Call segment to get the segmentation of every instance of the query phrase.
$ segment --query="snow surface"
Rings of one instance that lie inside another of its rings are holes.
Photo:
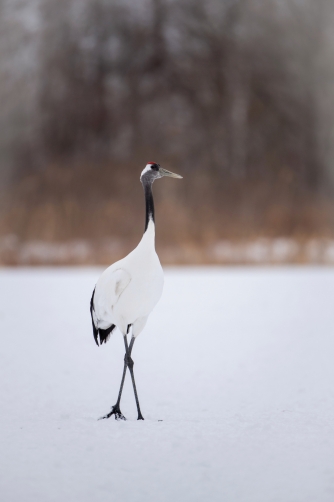
[[[0,325],[2,333],[0,363],[0,500],[6,502],[129,502],[204,502],[332,502],[334,498],[334,269],[326,268],[188,268],[167,270],[164,294],[134,346],[135,374],[145,422],[136,421],[135,404],[128,374],[121,408],[129,421],[97,420],[116,400],[123,364],[123,341],[118,331],[105,346],[98,348],[93,341],[88,308],[91,293],[100,269],[1,269],[0,274]]]

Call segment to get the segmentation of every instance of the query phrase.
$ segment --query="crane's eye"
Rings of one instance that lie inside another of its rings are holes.
[[[157,164],[152,164],[151,167],[152,170],[158,171],[159,169],[159,165]]]

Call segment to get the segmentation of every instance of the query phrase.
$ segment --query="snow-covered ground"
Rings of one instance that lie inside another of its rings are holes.
[[[122,410],[129,421],[96,420],[115,403],[123,365],[123,342],[119,333],[114,334],[106,346],[98,348],[93,341],[88,306],[92,289],[101,270],[95,269],[1,269],[0,274],[0,317],[1,339],[0,366],[0,500],[6,502],[286,502],[333,502],[334,495],[334,268],[280,268],[168,269],[163,297],[134,346],[135,373],[145,422],[137,422],[129,375],[126,382]]]

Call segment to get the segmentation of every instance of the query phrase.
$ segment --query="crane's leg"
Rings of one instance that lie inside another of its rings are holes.
[[[99,419],[105,419],[109,418],[113,415],[115,415],[115,419],[118,420],[126,420],[125,416],[122,413],[120,409],[120,404],[124,383],[126,374],[127,366],[126,356],[125,354],[124,362],[123,373],[120,387],[118,397],[116,404],[112,407],[110,412],[104,416],[103,416]],[[127,354],[128,347],[127,340],[127,335],[124,335],[124,341],[126,353]],[[128,326],[128,330],[129,332],[129,328]]]
[[[123,373],[120,387],[118,397],[116,404],[112,406],[111,411],[107,414],[99,418],[101,419],[105,419],[109,418],[113,415],[114,415],[116,420],[126,420],[125,416],[122,413],[120,409],[120,403],[124,384],[127,366],[127,365],[128,364],[124,363]]]
[[[134,373],[133,369],[134,363],[131,357],[132,350],[135,339],[135,337],[132,337],[130,344],[128,347],[127,335],[124,335],[125,352],[123,373],[120,387],[117,401],[109,413],[99,419],[105,419],[109,418],[114,414],[116,420],[126,420],[120,409],[120,403],[124,384],[126,372],[128,366],[131,376],[132,382],[136,403],[138,415],[138,420],[144,420],[140,408],[138,396],[135,382]],[[129,331],[129,325],[128,330]]]
[[[131,357],[131,354],[133,346],[135,339],[136,338],[132,336],[131,341],[129,346],[126,338],[124,338],[125,348],[126,349],[125,360],[130,372],[131,376],[134,393],[135,397],[138,415],[137,421],[138,420],[144,420],[140,408],[138,396],[135,382],[134,373],[133,369],[134,363]]]

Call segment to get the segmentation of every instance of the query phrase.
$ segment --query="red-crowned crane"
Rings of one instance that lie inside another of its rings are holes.
[[[155,180],[165,176],[176,178],[182,177],[162,168],[156,163],[148,163],[141,174],[140,179],[144,189],[146,204],[146,213],[145,230],[142,238],[137,247],[129,254],[106,269],[98,280],[92,295],[90,306],[94,338],[98,346],[106,342],[117,326],[123,335],[125,347],[124,367],[117,401],[109,413],[100,418],[110,418],[113,414],[117,420],[125,418],[120,409],[120,404],[126,372],[129,367],[138,413],[138,420],[144,419],[141,412],[136,387],[133,368],[134,364],[131,355],[135,339],[143,329],[150,314],[161,297],[164,281],[163,271],[155,247],[155,230],[154,207],[152,185]],[[132,334],[130,344],[128,344],[127,335],[131,328]]]

